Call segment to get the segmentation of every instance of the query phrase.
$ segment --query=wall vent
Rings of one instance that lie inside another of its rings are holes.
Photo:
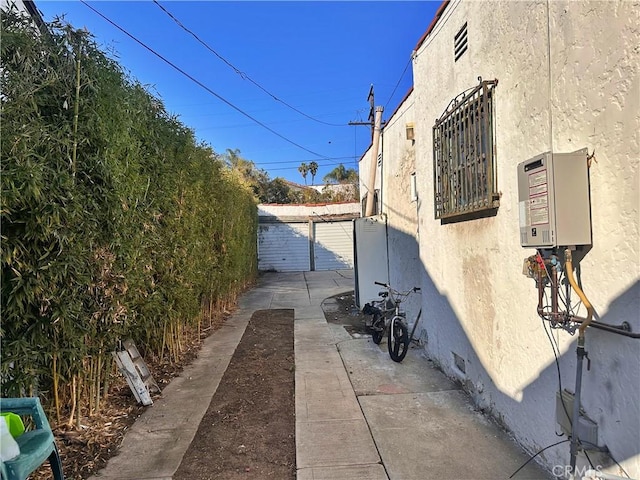
[[[414,127],[414,123],[407,123],[406,126],[406,139],[409,140],[414,140],[415,138]]]
[[[456,62],[460,59],[463,54],[467,51],[468,46],[467,25],[466,21],[454,38],[454,58]]]

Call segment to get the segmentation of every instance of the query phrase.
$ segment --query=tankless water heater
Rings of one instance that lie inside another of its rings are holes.
[[[520,218],[520,238],[522,247],[539,248],[574,247],[591,244],[591,221],[587,148],[571,153],[556,153],[548,152],[540,154],[518,165],[519,214]]]

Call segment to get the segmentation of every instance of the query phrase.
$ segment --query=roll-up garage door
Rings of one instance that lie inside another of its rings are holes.
[[[310,271],[310,266],[309,223],[268,223],[259,225],[258,240],[258,269],[262,271]]]
[[[352,221],[338,221],[336,222],[314,222],[314,256],[315,270],[327,270],[348,269],[353,268],[354,263],[353,246],[353,225]]]

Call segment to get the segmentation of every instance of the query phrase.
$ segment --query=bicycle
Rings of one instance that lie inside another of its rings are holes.
[[[372,302],[372,304],[367,303],[363,308],[363,313],[371,316],[371,324],[369,325],[372,331],[372,339],[375,344],[380,344],[386,331],[388,340],[388,349],[391,359],[397,362],[401,362],[406,355],[409,347],[410,341],[406,319],[406,313],[400,309],[400,305],[410,294],[421,291],[419,287],[414,287],[404,292],[393,289],[390,285],[375,281],[374,284],[379,285],[387,289],[387,291],[378,292],[381,299]],[[414,324],[411,335],[412,337],[421,314],[421,310]]]

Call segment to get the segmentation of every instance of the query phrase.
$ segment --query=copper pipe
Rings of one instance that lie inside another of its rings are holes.
[[[593,317],[593,307],[576,281],[573,274],[572,255],[570,249],[565,249],[565,272],[568,280],[571,286],[577,294],[587,309],[587,317],[584,322],[582,322],[579,328],[579,338],[584,337],[584,333],[586,329],[591,322]]]
[[[544,289],[545,287],[543,281],[543,275],[541,269],[538,269],[538,306],[537,311],[539,316],[544,316],[543,299],[544,301]]]
[[[551,292],[552,312],[553,316],[558,314],[558,281],[557,268],[554,264],[551,268]]]

